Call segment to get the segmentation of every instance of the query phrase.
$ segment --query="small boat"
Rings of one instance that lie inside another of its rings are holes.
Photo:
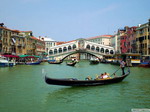
[[[137,67],[143,67],[150,68],[150,62],[143,62]]]
[[[42,62],[40,61],[36,61],[38,62],[27,62],[24,64],[29,65],[38,65]]]
[[[150,56],[146,55],[144,57],[143,55],[141,62],[138,67],[143,67],[150,68]]]
[[[10,67],[14,66],[14,63],[9,61],[4,57],[0,57],[0,67]]]
[[[75,78],[70,78],[60,79],[50,78],[46,76],[45,77],[45,81],[47,84],[54,85],[69,86],[91,86],[104,85],[109,84],[116,83],[120,82],[130,74],[130,71],[129,71],[124,75],[112,78],[107,79],[103,79],[97,80],[96,79],[92,80],[79,80]]]
[[[94,58],[90,59],[90,64],[98,64],[99,63],[99,59],[92,59]]]
[[[49,64],[61,64],[63,62],[61,61],[48,61]]]
[[[71,62],[69,63],[65,63],[69,66],[76,66],[74,65],[78,62]]]

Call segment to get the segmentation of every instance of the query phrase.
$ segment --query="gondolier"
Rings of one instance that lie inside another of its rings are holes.
[[[122,75],[126,75],[125,74],[124,70],[126,62],[125,64],[124,60],[121,60],[120,65],[120,66],[122,70]]]

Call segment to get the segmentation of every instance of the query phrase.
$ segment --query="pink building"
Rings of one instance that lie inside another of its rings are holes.
[[[125,29],[125,31],[123,35],[121,36],[120,37],[120,45],[121,53],[136,53],[136,27],[135,26],[133,27],[129,27],[127,26],[123,29]]]

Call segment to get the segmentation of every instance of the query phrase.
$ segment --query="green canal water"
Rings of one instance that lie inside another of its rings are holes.
[[[84,79],[85,77],[89,75],[94,78],[98,74],[102,73],[106,71],[112,73],[116,71],[119,67],[111,64],[106,64],[90,65],[88,61],[80,61],[75,67],[67,66],[65,62],[59,65],[54,65],[46,63],[42,63],[41,65],[19,65],[14,67],[10,67],[0,68],[0,112],[131,112],[131,109],[136,108],[150,108],[150,69],[148,68],[130,67],[131,73],[126,79],[119,83],[108,85],[88,87],[68,87],[51,85],[47,85],[44,81],[44,76],[42,73],[42,68],[47,72],[47,76],[51,77],[60,78],[72,77],[80,79]],[[121,71],[118,71],[117,74],[121,74]]]

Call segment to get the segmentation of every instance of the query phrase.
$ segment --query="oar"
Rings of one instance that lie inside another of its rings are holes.
[[[114,75],[120,68],[118,69],[112,74],[110,76]]]

